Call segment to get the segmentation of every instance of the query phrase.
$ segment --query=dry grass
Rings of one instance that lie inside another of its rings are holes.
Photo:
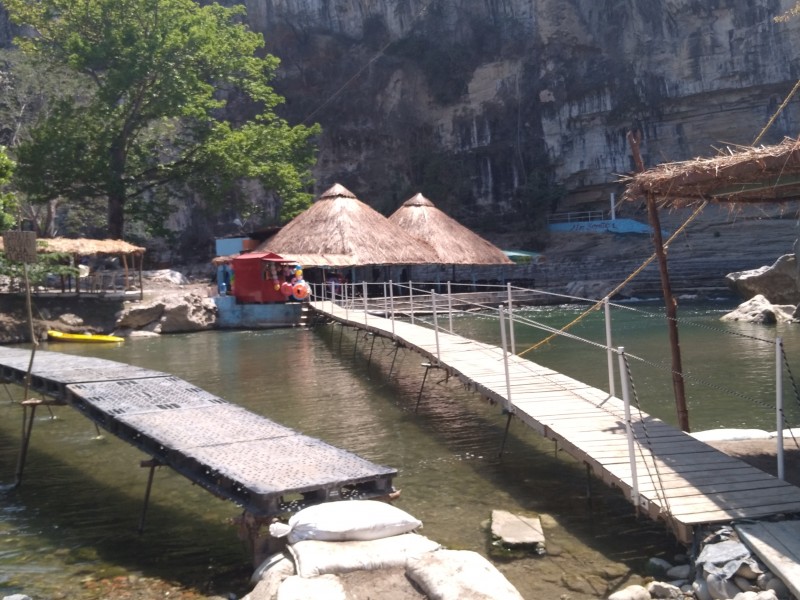
[[[278,233],[257,247],[256,252],[269,251],[294,260],[305,266],[332,266],[341,267],[359,265],[406,265],[435,263],[439,262],[437,253],[429,245],[414,238],[392,223],[382,215],[356,198],[349,190],[337,184],[324,193],[312,206],[289,223]]]
[[[439,264],[468,264],[479,265],[512,264],[511,260],[497,247],[462,225],[434,206],[432,202],[421,194],[417,194],[402,205],[389,219],[393,223],[416,238],[430,245],[437,253]]]
[[[635,201],[651,195],[664,207],[682,207],[698,203],[705,200],[719,202],[748,203],[784,201],[800,198],[800,140],[786,138],[782,143],[772,146],[748,147],[727,147],[717,156],[663,164],[626,178],[627,189],[622,198]]]
[[[73,239],[63,238],[39,238],[37,242],[37,248],[40,253],[56,252],[70,254],[77,256],[106,255],[140,255],[145,252],[145,248],[136,246],[120,240]],[[0,252],[4,249],[2,238],[0,238]]]

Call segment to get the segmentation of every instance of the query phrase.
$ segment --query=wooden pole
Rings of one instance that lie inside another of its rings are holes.
[[[655,251],[658,261],[665,307],[671,352],[673,388],[679,427],[686,432],[690,432],[688,413],[686,401],[677,323],[677,304],[672,293],[667,263],[666,253],[664,249],[659,217],[655,199],[652,194],[648,194],[647,203],[650,224],[653,231]]]
[[[653,240],[656,257],[658,262],[665,307],[671,352],[671,365],[673,388],[679,427],[686,432],[690,431],[688,412],[686,401],[684,382],[677,324],[677,304],[672,293],[658,210],[653,194],[648,194],[646,201],[650,226],[653,231]],[[639,145],[641,140],[641,134],[638,130],[635,134],[629,131],[627,136],[637,170],[640,172],[644,171],[644,165],[641,157]]]

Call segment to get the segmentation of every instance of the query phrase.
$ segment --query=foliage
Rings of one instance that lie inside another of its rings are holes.
[[[29,266],[28,275],[31,285],[40,285],[45,283],[50,276],[63,277],[71,276],[77,278],[79,270],[72,264],[72,260],[69,254],[59,253],[39,253],[37,257],[37,261]],[[4,253],[0,252],[0,275],[15,280],[21,281],[24,277],[23,264],[9,261]]]
[[[11,178],[14,168],[14,164],[7,155],[4,147],[0,145],[0,232],[4,231],[13,227],[16,223],[18,209],[14,195],[9,192],[4,192],[7,183]]]
[[[259,56],[264,39],[240,23],[243,8],[225,8],[213,3],[202,7],[188,0],[3,0],[13,21],[35,28],[37,35],[17,40],[22,49],[44,65],[68,68],[88,82],[81,94],[63,94],[30,130],[30,138],[19,142],[15,182],[32,201],[45,202],[56,197],[79,203],[98,197],[108,202],[108,235],[123,238],[125,217],[149,203],[148,215],[159,215],[169,198],[154,191],[167,186],[173,193],[198,194],[215,203],[228,201],[239,179],[256,177],[282,200],[290,213],[306,202],[314,151],[311,141],[319,127],[291,126],[274,112],[283,100],[269,85],[279,61],[271,55]],[[235,122],[224,117],[234,101],[239,115],[250,109],[254,113]]]

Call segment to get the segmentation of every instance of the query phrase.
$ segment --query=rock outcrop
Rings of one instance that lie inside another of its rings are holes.
[[[141,330],[157,334],[164,333],[196,332],[215,328],[217,310],[213,300],[194,293],[182,296],[163,297],[144,304],[127,303],[119,315],[116,324],[116,330],[120,335]]]
[[[739,306],[733,311],[721,317],[721,321],[737,321],[770,325],[780,322],[790,322],[795,320],[794,314],[796,310],[795,305],[774,305],[767,300],[763,295],[757,295]]]
[[[726,280],[731,288],[742,298],[749,299],[757,295],[763,296],[770,302],[778,304],[800,304],[800,266],[794,254],[787,254],[780,257],[774,264],[751,270],[731,273],[726,276]]]

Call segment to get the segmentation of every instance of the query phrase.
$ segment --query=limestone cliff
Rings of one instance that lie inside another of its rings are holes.
[[[618,175],[633,169],[625,136],[630,128],[640,129],[646,165],[706,155],[727,144],[750,144],[791,89],[800,73],[800,18],[778,25],[772,19],[790,8],[794,0],[393,0],[245,0],[251,26],[265,35],[270,50],[283,59],[279,89],[287,97],[289,118],[320,122],[324,128],[316,177],[321,188],[338,180],[381,211],[390,212],[415,191],[421,191],[458,218],[484,231],[510,229],[512,223],[530,228],[552,209],[560,184],[568,193],[558,210],[581,209],[617,190]],[[800,111],[795,100],[762,140],[767,144],[798,133]]]

